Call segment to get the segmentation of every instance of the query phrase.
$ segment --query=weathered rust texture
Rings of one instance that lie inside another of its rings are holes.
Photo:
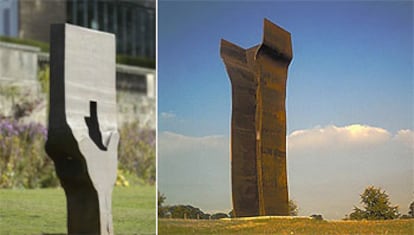
[[[220,53],[226,67],[232,86],[231,150],[232,188],[233,206],[236,217],[266,215],[288,215],[288,198],[286,160],[286,114],[285,107],[287,72],[292,56],[291,38],[290,33],[286,31],[265,19],[264,24],[264,31],[262,43],[246,50],[225,40],[221,41]]]

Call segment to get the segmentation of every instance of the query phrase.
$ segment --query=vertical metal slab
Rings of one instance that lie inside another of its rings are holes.
[[[221,46],[221,55],[226,65],[226,68],[231,80],[232,88],[231,150],[231,159],[232,194],[234,209],[237,216],[247,216],[259,213],[258,208],[258,197],[256,159],[256,128],[255,124],[256,106],[256,96],[257,82],[254,72],[250,70],[245,50],[222,39]]]
[[[289,33],[265,19],[263,39],[261,44],[246,50],[222,39],[221,44],[221,54],[232,84],[232,107],[231,140],[232,193],[235,216],[280,215],[288,215],[288,197],[286,163],[286,116],[285,105],[287,72],[292,56],[291,39]]]
[[[51,26],[51,60],[49,123],[48,138],[46,145],[47,154],[54,160],[57,174],[65,191],[67,201],[68,221],[68,234],[113,234],[112,215],[111,208],[113,187],[116,179],[117,165],[117,148],[119,137],[117,130],[116,109],[115,66],[115,39],[114,35],[67,24],[57,24]]]

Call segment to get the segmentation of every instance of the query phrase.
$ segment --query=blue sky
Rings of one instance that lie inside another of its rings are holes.
[[[288,164],[290,195],[298,202],[303,214],[321,212],[332,218],[340,218],[359,200],[358,196],[368,183],[383,187],[400,206],[404,212],[413,196],[413,114],[414,110],[413,101],[414,82],[413,73],[413,3],[409,1],[353,2],[269,1],[258,2],[166,1],[159,0],[158,7],[158,110],[159,153],[158,158],[159,190],[167,195],[167,204],[192,204],[208,211],[225,211],[231,208],[229,161],[229,141],[231,102],[230,83],[219,53],[219,43],[222,38],[246,48],[256,45],[261,42],[263,22],[266,18],[291,32],[294,57],[289,69],[287,92]],[[338,188],[337,181],[345,186],[345,191],[339,195],[335,205],[314,207],[315,201],[324,200],[321,194],[329,194]],[[303,197],[312,189],[307,186],[320,188],[314,197]],[[306,181],[310,174],[316,174],[314,185]],[[303,151],[305,145],[314,152]],[[355,176],[347,180],[346,173]],[[330,142],[333,137],[339,142]],[[329,148],[330,143],[338,148]],[[304,162],[310,163],[304,168]]]

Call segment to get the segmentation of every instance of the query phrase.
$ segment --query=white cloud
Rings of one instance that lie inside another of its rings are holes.
[[[313,213],[319,213],[329,219],[339,219],[351,212],[354,205],[358,206],[359,196],[367,185],[373,185],[381,187],[389,193],[392,204],[400,204],[400,212],[407,213],[408,204],[412,201],[413,183],[413,150],[414,130],[401,130],[393,134],[383,128],[357,124],[346,126],[328,126],[296,131],[288,136],[288,150],[287,157],[290,197],[297,201],[301,215],[309,215]],[[168,132],[160,132],[158,140],[158,173],[159,190],[167,195],[167,204],[190,204],[200,208],[204,211],[228,211],[231,207],[231,194],[229,144],[229,137],[218,135],[197,137]]]
[[[169,155],[174,155],[178,153],[182,153],[196,151],[213,151],[219,149],[224,149],[228,146],[224,145],[227,141],[224,136],[217,135],[198,137],[191,136],[187,136],[171,132],[166,131],[159,134],[160,148],[161,153],[167,153],[166,157]]]
[[[355,124],[350,126],[339,127],[332,125],[324,127],[295,131],[288,136],[288,142],[289,150],[301,151],[335,149],[341,149],[364,148],[372,146],[384,144],[386,142],[391,139],[391,134],[386,130],[381,128],[368,126],[366,125]]]
[[[394,140],[401,143],[410,148],[414,149],[414,132],[413,130],[405,129],[406,130],[401,130],[395,135]]]
[[[177,117],[175,116],[177,115],[172,112],[161,112],[160,117],[164,119],[171,119]]]
[[[194,206],[199,207],[203,210],[220,210],[225,211],[230,208],[230,175],[229,144],[228,137],[219,135],[203,136],[202,137],[188,136],[171,132],[160,132],[158,140],[158,184],[159,190],[167,196],[167,203],[174,204],[190,204]]]
[[[351,212],[354,205],[359,206],[359,195],[368,184],[381,187],[389,193],[392,203],[400,205],[400,211],[406,214],[413,190],[413,160],[414,153],[413,142],[414,132],[410,130],[400,130],[395,135],[382,128],[365,125],[356,124],[340,127],[333,125],[328,126],[296,131],[288,136],[288,160],[290,195],[298,202],[302,215],[308,215],[312,213],[321,213],[327,218],[342,218]]]

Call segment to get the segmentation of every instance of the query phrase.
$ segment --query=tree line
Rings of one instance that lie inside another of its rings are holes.
[[[402,216],[397,205],[392,205],[389,195],[379,187],[372,186],[368,186],[360,196],[363,207],[361,208],[354,206],[353,210],[349,215],[345,215],[344,220],[386,220],[402,218],[403,219],[410,219],[414,218],[414,200],[409,206],[408,214]],[[200,209],[189,205],[165,205],[166,196],[158,191],[158,218],[201,219],[213,219],[230,218],[234,217],[233,209],[227,213],[217,213],[213,214],[205,213]],[[294,200],[289,200],[289,216],[298,216],[299,208]],[[318,220],[323,220],[322,215],[311,215],[312,218]]]

